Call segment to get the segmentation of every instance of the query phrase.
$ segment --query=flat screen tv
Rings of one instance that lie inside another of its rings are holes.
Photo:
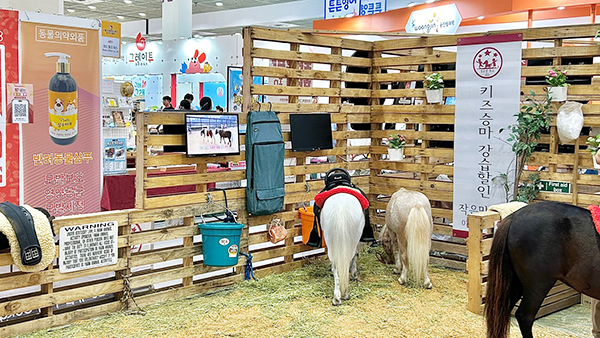
[[[333,149],[331,122],[330,114],[318,113],[311,113],[309,114],[290,114],[290,123],[291,133],[292,151],[309,151],[327,149]]]
[[[237,114],[188,113],[185,116],[186,153],[188,157],[230,155],[235,155],[240,153],[239,138],[239,123]]]

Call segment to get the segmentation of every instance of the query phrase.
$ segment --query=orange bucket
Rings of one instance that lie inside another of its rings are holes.
[[[315,215],[314,214],[312,205],[306,208],[299,208],[299,212],[301,219],[302,241],[305,245],[308,241],[313,228],[314,220]],[[322,242],[322,247],[326,247],[325,242],[323,235]]]

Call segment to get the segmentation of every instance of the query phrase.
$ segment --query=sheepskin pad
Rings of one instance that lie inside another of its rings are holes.
[[[495,205],[488,207],[488,211],[495,211],[499,213],[501,218],[501,220],[507,217],[514,212],[523,207],[527,205],[526,203],[522,202],[509,202],[511,203],[507,203]]]
[[[36,232],[42,252],[42,258],[39,264],[27,266],[22,264],[21,257],[21,252],[18,240],[10,222],[5,216],[4,214],[0,213],[0,230],[8,239],[10,246],[10,252],[14,262],[14,264],[20,271],[29,272],[35,272],[45,270],[52,262],[55,255],[55,246],[53,236],[48,218],[40,211],[29,206],[24,206],[30,213],[33,218]]]

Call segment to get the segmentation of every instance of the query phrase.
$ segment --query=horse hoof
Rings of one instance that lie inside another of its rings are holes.
[[[349,294],[347,294],[343,296],[342,299],[343,300],[349,300],[350,298]]]
[[[432,287],[432,283],[430,282],[428,282],[424,284],[424,287],[427,289],[431,289]]]
[[[354,281],[358,281],[358,275],[351,275],[350,278],[350,280]]]
[[[394,275],[395,274],[400,274],[401,272],[402,271],[395,268],[393,270]]]
[[[398,278],[398,283],[399,281],[400,285],[404,285],[405,284],[405,280],[401,278]]]
[[[334,298],[332,301],[332,305],[337,306],[341,305],[342,303],[340,299],[338,299]]]

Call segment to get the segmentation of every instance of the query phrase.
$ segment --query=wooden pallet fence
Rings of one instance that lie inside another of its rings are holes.
[[[498,212],[492,211],[487,211],[469,215],[468,220],[469,234],[467,246],[468,246],[468,259],[467,263],[468,275],[468,296],[467,309],[472,312],[478,314],[483,314],[485,302],[485,296],[487,289],[487,279],[489,264],[489,255],[495,230],[495,226],[500,220],[500,216]],[[543,303],[537,315],[537,318],[553,313],[581,302],[581,294],[567,285],[561,282],[557,282],[557,284],[550,290]]]

